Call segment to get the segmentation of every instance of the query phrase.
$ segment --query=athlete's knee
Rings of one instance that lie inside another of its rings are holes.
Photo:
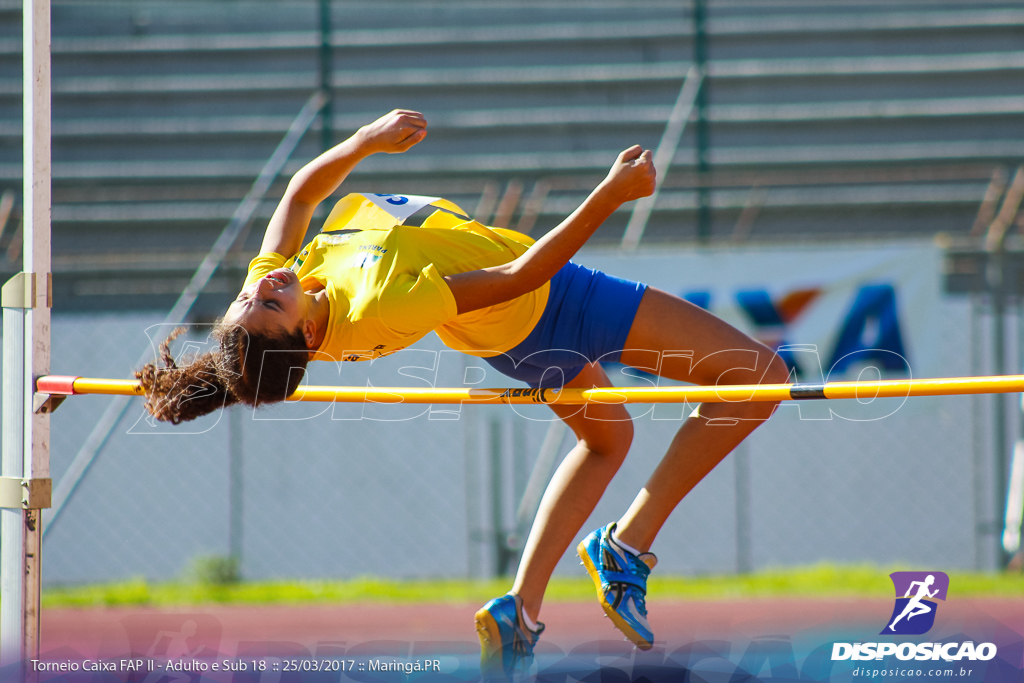
[[[619,464],[624,460],[631,446],[634,435],[634,429],[631,421],[603,421],[588,420],[587,429],[577,435],[579,442],[586,447],[590,453],[614,463]]]
[[[789,370],[783,359],[774,351],[763,344],[757,343],[757,359],[752,373],[754,377],[750,383],[762,385],[771,384],[783,384],[789,381]],[[733,404],[733,416],[749,420],[764,421],[771,417],[778,405],[779,401],[749,401]]]

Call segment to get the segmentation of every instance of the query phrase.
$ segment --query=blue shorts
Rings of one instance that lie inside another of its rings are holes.
[[[559,388],[577,376],[586,365],[596,361],[617,362],[624,347],[646,285],[618,278],[569,262],[552,278],[549,296],[544,312],[529,336],[517,346],[501,355],[482,358],[493,367],[509,377],[523,381],[535,388]]]

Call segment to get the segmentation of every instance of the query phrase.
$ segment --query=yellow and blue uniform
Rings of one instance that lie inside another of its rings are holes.
[[[364,361],[399,351],[434,330],[448,347],[480,357],[504,374],[534,386],[555,387],[571,380],[591,361],[617,362],[646,286],[617,278],[569,262],[543,287],[508,302],[460,315],[444,276],[508,263],[527,251],[533,240],[514,231],[484,226],[464,215],[460,208],[442,199],[397,195],[350,194],[339,201],[326,220],[322,231],[296,256],[262,253],[250,263],[246,286],[277,268],[290,267],[305,285],[315,281],[325,288],[330,306],[329,323],[315,360]],[[419,227],[402,225],[407,216],[428,205],[436,209]]]
[[[315,280],[325,287],[331,313],[326,334],[315,360],[364,360],[392,353],[411,344],[433,330],[451,348],[479,356],[495,355],[513,348],[528,335],[542,315],[548,297],[549,285],[507,302],[458,316],[454,297],[442,277],[507,263],[527,251],[533,240],[515,231],[487,227],[463,215],[460,208],[442,199],[430,202],[437,210],[418,227],[404,225],[383,207],[380,195],[349,194],[336,204],[318,235],[297,255],[290,257],[274,253],[262,253],[250,263],[246,286],[277,268],[290,267],[303,283]]]

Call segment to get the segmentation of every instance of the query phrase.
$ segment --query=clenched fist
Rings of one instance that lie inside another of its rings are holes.
[[[386,153],[391,154],[404,152],[424,139],[427,133],[427,123],[423,114],[415,111],[396,109],[373,122],[365,125],[356,132],[362,149],[365,153]]]
[[[655,189],[656,173],[653,163],[651,151],[643,149],[640,145],[635,145],[620,153],[601,185],[622,203],[651,195]]]

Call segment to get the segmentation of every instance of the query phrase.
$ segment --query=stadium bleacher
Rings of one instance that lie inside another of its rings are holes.
[[[641,245],[697,243],[697,187],[711,189],[711,244],[925,238],[938,234],[968,235],[987,189],[1024,160],[1024,11],[1018,2],[707,0],[708,173],[698,174],[694,127],[686,128]],[[318,1],[98,2],[53,0],[53,261],[56,310],[154,309],[170,306],[308,97],[320,84],[320,17]],[[335,139],[394,106],[420,109],[430,120],[430,138],[408,155],[370,159],[348,185],[351,190],[429,194],[449,197],[483,220],[539,232],[573,209],[622,147],[635,143],[656,147],[693,56],[694,30],[690,3],[677,1],[417,2],[333,1],[331,5],[331,130]],[[6,277],[20,269],[18,223],[21,169],[21,2],[0,2],[0,191],[14,197],[0,236],[0,261]],[[236,286],[283,185],[282,179],[259,207],[255,228],[214,280],[199,310],[214,310]],[[322,139],[318,121],[286,168],[286,175],[319,151]],[[594,244],[612,246],[620,242],[628,214],[624,210],[597,233]]]

